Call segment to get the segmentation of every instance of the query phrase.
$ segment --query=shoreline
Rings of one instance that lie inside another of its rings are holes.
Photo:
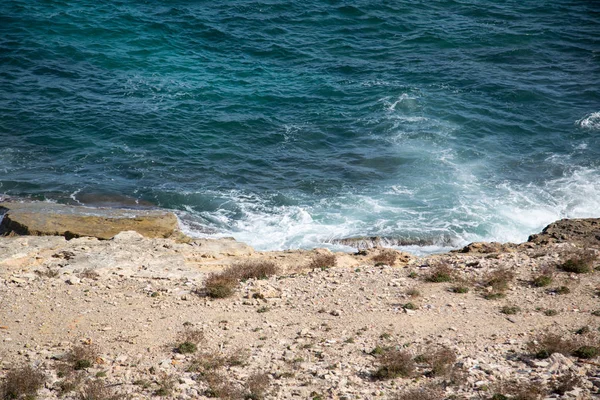
[[[319,399],[456,399],[525,398],[590,399],[600,395],[599,356],[577,353],[583,348],[600,349],[600,219],[559,220],[523,244],[474,243],[455,251],[423,257],[385,248],[362,249],[354,254],[333,252],[323,249],[260,252],[232,239],[149,238],[131,230],[119,233],[110,238],[14,235],[0,238],[0,383],[19,368],[30,365],[44,375],[44,384],[38,389],[38,398],[76,400],[96,389],[104,399],[206,399],[210,398]],[[264,279],[249,279],[236,283],[229,298],[212,298],[207,295],[207,278],[230,268],[275,265],[278,273]],[[573,257],[589,258],[589,269],[585,273],[566,272],[564,265]],[[78,351],[93,355],[86,367],[78,369],[69,362]],[[395,356],[411,367],[398,375],[390,369]],[[335,266],[314,264],[317,258],[335,259]],[[548,285],[537,285],[538,279],[547,275]],[[189,353],[179,348],[185,342],[191,343]]]

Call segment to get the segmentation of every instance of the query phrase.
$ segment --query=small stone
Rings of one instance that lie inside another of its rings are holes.
[[[340,316],[341,314],[341,310],[334,310],[329,313],[333,316]]]
[[[81,281],[78,277],[73,276],[66,280],[66,283],[70,285],[78,285],[82,282]]]

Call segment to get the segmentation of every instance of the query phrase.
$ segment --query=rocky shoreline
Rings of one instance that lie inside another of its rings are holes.
[[[31,381],[39,398],[87,399],[156,398],[193,399],[213,398],[318,399],[590,399],[600,396],[600,271],[600,219],[557,221],[522,244],[475,243],[457,251],[423,258],[375,246],[348,255],[323,249],[271,252],[259,252],[232,239],[189,239],[175,229],[158,231],[148,222],[143,232],[110,219],[115,215],[84,215],[94,224],[125,231],[106,237],[84,235],[80,219],[58,229],[50,216],[73,214],[40,212],[47,226],[41,230],[16,203],[2,203],[6,214],[1,222],[6,236],[0,238],[0,393],[7,399],[13,383]],[[207,295],[207,276],[225,276],[223,272],[271,265],[276,273],[261,279],[241,279],[229,297],[215,299]],[[132,222],[140,224],[138,216],[123,215]],[[171,226],[162,217],[162,228]]]

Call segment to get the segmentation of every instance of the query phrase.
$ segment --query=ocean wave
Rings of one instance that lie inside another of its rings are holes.
[[[594,112],[581,119],[576,121],[577,126],[584,129],[599,130],[600,130],[600,112]]]

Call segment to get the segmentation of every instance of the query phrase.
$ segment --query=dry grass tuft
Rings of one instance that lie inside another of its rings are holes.
[[[202,352],[195,357],[188,368],[188,371],[193,372],[198,372],[202,375],[209,373],[211,371],[217,370],[223,367],[241,366],[245,364],[250,356],[249,351],[242,349],[237,349],[228,354],[224,354],[219,352]]]
[[[573,372],[569,371],[567,374],[560,376],[553,386],[552,384],[551,392],[562,396],[571,391],[581,384],[581,377],[577,376]]]
[[[499,394],[510,396],[510,400],[541,400],[548,394],[548,390],[543,383],[530,381],[526,382],[521,382],[513,380],[502,385],[502,388]]]
[[[401,392],[392,397],[393,400],[440,400],[444,399],[443,392],[440,388],[434,387],[422,387],[408,390]]]
[[[561,257],[565,260],[557,267],[566,272],[574,273],[579,274],[593,272],[593,265],[596,261],[598,259],[598,255],[592,250],[577,250],[566,253]]]
[[[375,255],[371,258],[373,262],[377,265],[386,265],[393,266],[397,260],[398,256],[397,252],[396,252],[392,250],[384,250],[379,253]]]
[[[505,305],[500,310],[501,313],[508,315],[514,315],[520,312],[521,310],[521,308],[517,306],[513,306]]]
[[[175,346],[175,350],[181,354],[193,353],[197,351],[197,346],[204,341],[205,337],[203,331],[200,330],[186,329],[178,335],[177,342]]]
[[[79,278],[83,278],[95,280],[99,279],[100,275],[93,269],[90,268],[86,269],[80,273],[78,275]]]
[[[41,277],[52,278],[58,277],[60,273],[59,272],[57,269],[53,269],[49,268],[43,271],[41,270],[36,270],[33,272],[37,275]]]
[[[256,373],[249,376],[246,382],[248,393],[245,397],[248,400],[260,400],[264,399],[270,385],[270,378],[268,374],[264,373]]]
[[[325,269],[335,267],[337,263],[336,256],[333,254],[316,254],[309,263],[307,267],[309,269]]]
[[[488,293],[486,293],[484,297],[491,300],[500,298],[504,297],[504,293],[509,289],[509,285],[515,277],[515,274],[507,269],[499,269],[490,272],[484,276],[481,282],[482,286],[488,288]]]
[[[206,278],[205,283],[204,294],[209,297],[216,298],[224,298],[232,296],[235,292],[235,290],[240,281],[244,281],[250,279],[265,279],[278,273],[280,269],[274,262],[261,260],[249,261],[232,265],[220,273],[213,273]]]
[[[217,398],[226,400],[243,399],[245,398],[244,393],[241,389],[236,387],[233,382],[230,381],[220,373],[212,371],[204,376],[208,388],[203,395],[213,398]]]
[[[205,287],[205,293],[208,297],[215,298],[224,298],[232,296],[235,292],[235,288],[236,288],[239,282],[237,278],[233,276],[223,273],[214,273],[209,275],[206,279],[204,283]]]
[[[264,279],[277,274],[280,270],[275,262],[263,260],[256,260],[252,261],[248,261],[234,264],[225,270],[224,273],[234,277],[241,281],[244,281],[250,279]]]
[[[575,351],[579,346],[578,341],[566,338],[562,335],[551,333],[547,333],[538,336],[527,344],[528,350],[537,358],[543,359],[549,357],[555,353],[560,353],[564,355],[569,355]]]
[[[127,396],[114,393],[112,389],[106,386],[102,381],[98,380],[94,380],[87,383],[86,385],[81,391],[79,395],[79,400],[116,400],[127,399]]]
[[[548,286],[553,282],[554,274],[554,268],[550,266],[546,266],[541,270],[539,274],[532,279],[531,284],[535,287],[544,287]]]
[[[391,379],[399,377],[409,377],[413,375],[416,369],[416,365],[409,352],[398,350],[391,350],[383,352],[378,358],[380,366],[373,374],[374,378],[380,380]]]
[[[158,386],[157,390],[153,393],[157,396],[166,397],[171,396],[175,387],[176,380],[173,376],[165,373],[162,373],[158,382],[157,381]]]
[[[498,292],[503,292],[508,290],[510,284],[515,277],[515,273],[506,269],[498,269],[487,274],[483,280],[483,284],[487,287],[492,287],[493,291]]]
[[[87,369],[93,366],[96,362],[99,356],[99,348],[92,344],[81,345],[75,346],[68,352],[64,359],[68,366],[74,371],[78,371]]]
[[[447,376],[451,374],[453,370],[455,363],[457,359],[456,353],[451,349],[447,347],[443,346],[438,349],[430,351],[424,354],[423,358],[426,363],[430,366],[431,370],[431,375],[436,376]]]
[[[425,281],[438,283],[446,282],[450,282],[454,280],[455,276],[455,272],[450,265],[444,262],[439,262],[432,266],[431,272],[425,277]]]
[[[46,379],[43,373],[29,366],[22,367],[19,367],[9,370],[0,386],[0,399],[4,400],[19,399],[32,399],[36,398],[38,390],[42,388]]]

